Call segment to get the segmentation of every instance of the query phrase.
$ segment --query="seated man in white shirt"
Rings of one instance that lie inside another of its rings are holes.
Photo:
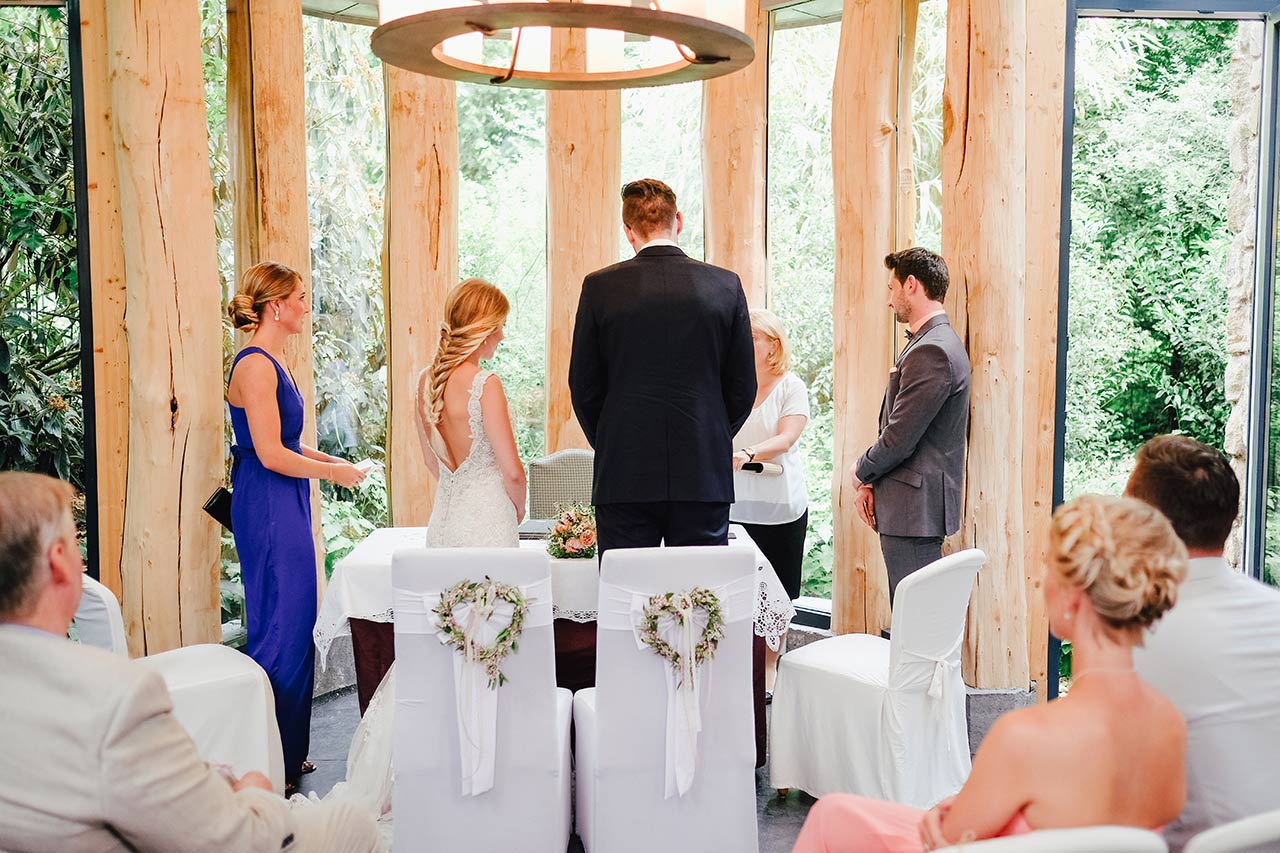
[[[2,472],[0,486],[0,849],[12,853],[59,851],[185,851],[189,853],[256,853],[376,850],[377,836],[373,818],[346,806],[319,805],[295,811],[271,789],[269,779],[256,771],[236,780],[226,779],[202,762],[189,736],[175,717],[161,676],[124,658],[73,643],[66,636],[81,595],[83,569],[70,509],[73,490],[64,483],[42,475]]]
[[[1165,829],[1171,850],[1180,851],[1192,836],[1211,827],[1276,808],[1280,797],[1280,591],[1233,571],[1221,555],[1239,507],[1239,484],[1224,454],[1188,437],[1167,435],[1153,439],[1141,447],[1124,493],[1157,507],[1167,516],[1189,551],[1189,573],[1179,588],[1175,605],[1148,634],[1144,648],[1135,648],[1135,664],[1142,677],[1172,700],[1184,716],[1187,724],[1187,801],[1179,819]]]

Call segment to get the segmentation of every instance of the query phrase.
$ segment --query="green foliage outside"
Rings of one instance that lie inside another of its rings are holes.
[[[84,488],[78,292],[71,127],[71,93],[66,54],[66,21],[63,9],[0,8],[0,113],[0,469],[44,472]]]
[[[1236,25],[1230,22],[1186,21],[1112,21],[1082,20],[1078,38],[1076,119],[1073,170],[1065,494],[1120,491],[1138,445],[1156,434],[1179,432],[1221,448],[1229,409],[1224,397],[1226,292],[1224,274],[1229,235],[1225,214],[1232,175],[1227,145],[1232,119],[1229,73]]]

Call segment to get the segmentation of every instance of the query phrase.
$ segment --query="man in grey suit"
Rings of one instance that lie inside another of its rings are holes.
[[[310,853],[317,850],[362,853],[378,849],[375,819],[349,804],[321,804],[296,810],[274,792],[265,775],[254,772],[237,779],[226,778],[206,765],[174,713],[162,676],[130,660],[67,640],[67,630],[80,601],[83,569],[70,510],[72,489],[63,482],[37,474],[5,472],[0,473],[0,766],[0,849],[12,853],[143,851],[198,853]]]
[[[971,368],[964,346],[950,325],[942,303],[950,281],[945,262],[938,254],[917,247],[887,255],[884,263],[890,271],[889,304],[898,322],[907,326],[906,343],[890,371],[880,415],[878,440],[854,464],[855,505],[861,519],[879,533],[888,575],[891,604],[900,580],[941,557],[942,538],[959,530],[969,404]]]

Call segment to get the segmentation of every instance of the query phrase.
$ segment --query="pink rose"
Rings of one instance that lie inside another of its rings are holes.
[[[583,549],[583,543],[577,538],[570,538],[565,544],[565,549],[571,553],[575,553]]]
[[[563,534],[569,532],[570,528],[568,524],[564,522],[561,522],[556,525],[554,529],[556,533]]]
[[[582,543],[586,548],[590,548],[595,544],[596,538],[596,532],[592,529],[589,528],[580,534],[580,539]]]
[[[564,511],[562,515],[561,519],[563,523],[567,525],[572,523],[573,519],[572,514],[568,511]]]

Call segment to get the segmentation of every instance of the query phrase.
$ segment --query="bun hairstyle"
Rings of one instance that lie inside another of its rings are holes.
[[[777,350],[766,359],[770,368],[775,375],[783,375],[791,369],[792,363],[789,342],[782,323],[776,315],[765,309],[753,309],[749,311],[750,324],[753,329],[760,332],[778,344]]]
[[[1085,591],[1096,613],[1106,626],[1124,632],[1139,633],[1153,624],[1176,603],[1177,588],[1187,572],[1187,551],[1168,520],[1152,506],[1132,498],[1086,495],[1063,505],[1054,513],[1051,530],[1051,568],[1064,582]]]
[[[259,326],[265,306],[272,301],[286,299],[290,296],[301,281],[301,276],[292,268],[280,263],[268,261],[254,265],[242,275],[237,292],[228,305],[228,313],[235,327],[252,331]]]
[[[419,413],[423,424],[427,426],[438,423],[442,409],[445,386],[451,373],[481,346],[484,340],[504,323],[509,312],[509,301],[499,289],[483,279],[471,278],[462,282],[449,293],[445,307],[445,320],[442,324],[439,343],[432,365],[420,375],[418,394]]]

